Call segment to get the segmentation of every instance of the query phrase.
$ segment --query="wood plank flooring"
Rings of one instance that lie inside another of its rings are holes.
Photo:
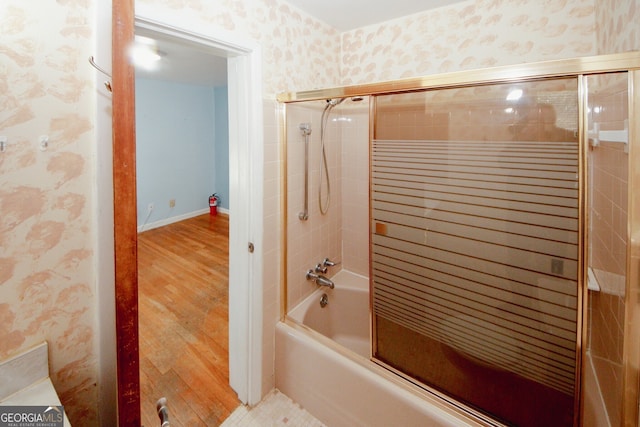
[[[235,393],[229,386],[228,351],[228,243],[229,223],[227,215],[211,216],[207,214],[138,234],[140,374],[142,424],[147,427],[160,426],[154,403],[162,396],[167,398],[171,426],[219,426],[240,403]]]

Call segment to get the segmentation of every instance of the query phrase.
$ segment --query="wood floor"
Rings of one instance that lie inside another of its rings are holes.
[[[235,393],[229,386],[228,359],[228,217],[224,215],[211,216],[207,214],[138,234],[140,375],[142,423],[145,427],[160,426],[155,407],[156,400],[163,396],[167,398],[171,426],[218,426],[240,404]]]

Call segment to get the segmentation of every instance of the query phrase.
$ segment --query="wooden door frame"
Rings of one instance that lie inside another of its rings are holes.
[[[226,33],[221,35],[204,27],[188,30],[160,23],[172,21],[171,17],[164,15],[155,8],[141,6],[143,19],[134,13],[134,0],[113,0],[112,28],[113,152],[114,234],[118,405],[118,425],[140,425],[140,391],[138,329],[137,222],[136,208],[135,73],[127,58],[127,47],[134,41],[136,24],[157,29],[212,48],[219,48],[228,54],[229,91],[230,189],[230,207],[233,217],[230,222],[229,321],[230,383],[243,403],[257,404],[262,396],[262,356],[263,210],[263,143],[261,50],[256,43]],[[255,249],[250,253],[246,248],[250,242]]]
[[[112,95],[113,167],[114,242],[115,298],[115,313],[117,354],[118,426],[141,426],[138,330],[138,312],[137,237],[135,139],[135,77],[134,70],[127,59],[127,47],[134,41],[134,0],[112,0]]]

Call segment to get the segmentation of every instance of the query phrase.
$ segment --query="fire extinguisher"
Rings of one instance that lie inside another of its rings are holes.
[[[220,199],[218,195],[215,193],[209,197],[209,199],[210,215],[214,215],[213,216],[217,215],[217,209],[218,203]]]

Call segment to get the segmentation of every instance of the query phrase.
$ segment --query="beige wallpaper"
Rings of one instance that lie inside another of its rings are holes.
[[[267,97],[273,98],[276,93],[290,91],[332,86],[339,84],[339,67],[335,65],[339,58],[339,35],[338,31],[281,0],[261,0],[249,1],[227,0],[191,0],[187,2],[179,0],[136,0],[136,8],[145,14],[149,13],[184,27],[194,29],[202,25],[208,28],[215,28],[260,42],[262,48],[263,64],[263,90]]]
[[[346,85],[389,80],[415,76],[519,63],[592,55],[596,53],[594,26],[594,2],[589,0],[470,0],[465,2],[354,30],[342,34],[342,52],[341,63],[342,83]]]
[[[624,52],[636,50],[640,50],[640,27],[638,23],[640,20],[640,0],[601,0],[594,2],[596,15],[597,54],[603,54]]]
[[[96,421],[97,360],[95,347],[96,311],[93,249],[94,241],[92,195],[92,157],[94,140],[92,108],[95,102],[91,71],[85,64],[94,35],[91,23],[93,8],[91,0],[44,2],[30,2],[7,0],[0,7],[0,24],[3,40],[0,51],[0,134],[7,137],[8,143],[0,158],[0,360],[45,340],[49,342],[52,379],[71,419],[80,425],[94,425]],[[48,146],[45,151],[40,148],[40,135],[48,135]]]

